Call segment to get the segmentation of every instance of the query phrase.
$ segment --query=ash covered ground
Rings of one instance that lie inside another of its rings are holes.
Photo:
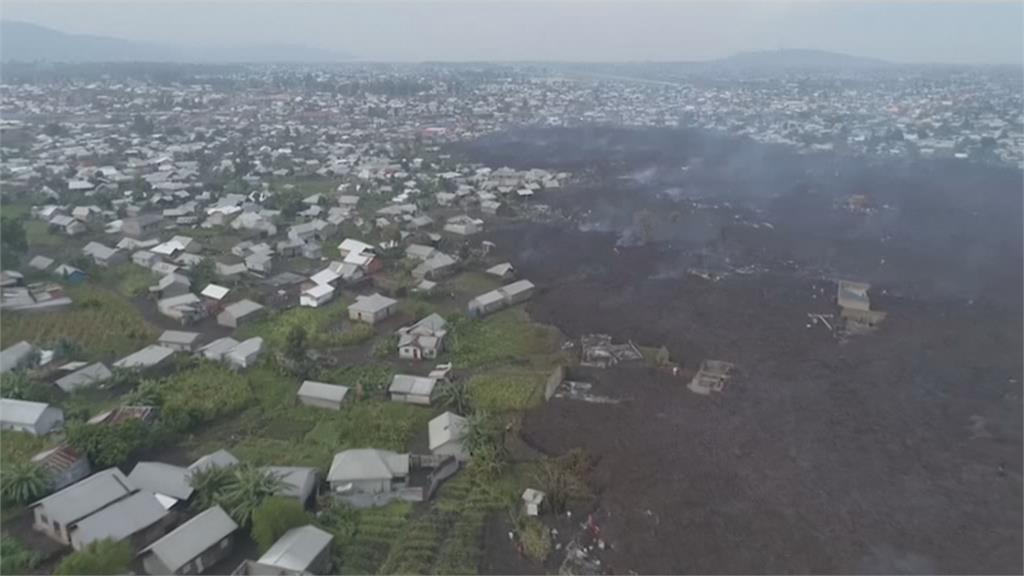
[[[540,197],[558,216],[542,222],[510,223],[487,234],[521,273],[541,288],[529,307],[534,318],[556,325],[570,338],[597,331],[646,346],[666,346],[686,377],[705,359],[727,360],[739,368],[720,395],[703,397],[687,391],[686,380],[652,368],[625,365],[581,374],[602,394],[625,400],[614,405],[555,399],[525,417],[523,439],[552,455],[582,446],[597,457],[595,513],[612,548],[601,556],[609,571],[729,573],[788,572],[1021,573],[1022,567],[1022,337],[1022,203],[1020,171],[958,162],[866,160],[831,155],[803,156],[782,148],[694,132],[590,128],[505,132],[462,147],[459,152],[491,166],[562,168],[584,176],[579,185]],[[841,341],[820,323],[809,326],[808,313],[835,313],[835,278],[871,282],[871,306],[889,314],[877,332]]]

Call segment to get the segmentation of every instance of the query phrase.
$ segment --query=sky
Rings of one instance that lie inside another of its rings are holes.
[[[263,44],[298,44],[348,53],[358,59],[385,61],[469,61],[494,60],[579,61],[710,60],[743,51],[788,48],[820,49],[901,62],[985,63],[1019,63],[1024,57],[1024,2],[1010,1],[989,3],[827,0],[720,0],[716,2],[627,0],[596,2],[566,0],[509,2],[486,0],[447,2],[425,0],[360,2],[294,2],[238,0],[168,2],[155,0],[99,2],[87,0],[2,0],[0,17],[48,26],[65,32],[92,34],[168,44],[226,45]]]

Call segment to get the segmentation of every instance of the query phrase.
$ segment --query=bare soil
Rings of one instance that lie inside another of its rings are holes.
[[[569,129],[520,131],[495,135],[458,150],[489,165],[572,170],[586,179],[577,187],[537,195],[562,215],[556,223],[518,223],[487,232],[499,252],[540,288],[528,309],[537,320],[554,324],[570,337],[599,331],[646,346],[666,345],[685,377],[635,364],[572,375],[595,383],[594,393],[627,399],[617,405],[555,399],[524,416],[523,440],[550,454],[582,446],[600,459],[593,480],[598,496],[596,516],[612,549],[600,553],[605,568],[612,572],[669,573],[855,572],[886,573],[1022,573],[1022,368],[1021,173],[1014,170],[940,161],[880,162],[826,155],[801,157],[779,148],[683,131]],[[889,313],[877,332],[841,342],[821,324],[808,327],[807,313],[835,313],[835,277],[872,282],[872,307]],[[740,371],[718,396],[703,397],[686,390],[686,379],[704,358],[734,362]],[[524,572],[519,563],[503,565],[499,542],[490,542],[487,571]],[[863,215],[838,207],[852,194],[866,194],[873,210]],[[686,273],[695,266],[719,271],[717,283]]]

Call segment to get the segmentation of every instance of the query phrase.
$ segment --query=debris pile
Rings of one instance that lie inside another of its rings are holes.
[[[602,404],[619,404],[621,400],[605,396],[594,395],[590,393],[593,385],[590,383],[576,381],[566,380],[559,387],[554,396],[558,398],[583,401],[586,402]]]
[[[701,364],[700,369],[687,386],[691,391],[703,395],[709,395],[713,392],[722,392],[725,384],[731,377],[735,369],[735,365],[728,362],[717,360],[704,360]]]
[[[841,310],[842,329],[845,334],[856,335],[868,333],[875,329],[886,317],[886,312],[871,310],[868,292],[871,284],[839,280],[837,288],[837,302]]]
[[[643,356],[639,348],[631,342],[624,344],[613,344],[611,336],[606,334],[589,334],[581,337],[581,365],[592,367],[606,368],[617,364],[623,361],[633,361],[642,360]]]

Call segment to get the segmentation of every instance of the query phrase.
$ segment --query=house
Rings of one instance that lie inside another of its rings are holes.
[[[43,435],[63,427],[64,421],[64,415],[61,409],[46,403],[2,398],[0,402],[0,429],[26,432],[33,435]]]
[[[45,256],[37,255],[28,261],[28,266],[36,270],[43,271],[49,268],[54,262],[54,260]]]
[[[198,350],[206,358],[215,361],[221,361],[225,355],[233,349],[238,346],[239,342],[232,338],[228,337],[224,337],[212,341]]]
[[[204,455],[188,466],[187,470],[190,475],[212,468],[228,468],[239,464],[239,460],[232,454],[226,450],[221,449],[212,453]]]
[[[228,327],[235,328],[262,317],[265,311],[263,306],[250,300],[246,299],[228,305],[217,317],[218,324]]]
[[[87,421],[90,424],[102,424],[111,425],[131,420],[137,420],[146,423],[152,423],[155,419],[158,411],[155,407],[143,405],[122,405],[98,414]]]
[[[191,282],[188,277],[175,273],[169,273],[160,278],[156,285],[149,287],[149,291],[159,299],[164,299],[182,295],[190,292]]]
[[[24,281],[24,275],[18,271],[10,270],[2,270],[0,273],[0,287],[13,287],[22,285]]]
[[[171,330],[166,330],[160,336],[158,340],[159,345],[175,350],[186,352],[192,352],[198,343],[200,333]]]
[[[203,318],[206,314],[206,309],[199,297],[189,292],[181,295],[162,299],[157,302],[157,308],[160,313],[170,318],[177,320],[183,324],[191,323]]]
[[[70,373],[56,380],[55,383],[62,391],[69,393],[81,388],[90,387],[108,380],[112,378],[113,374],[101,361],[93,364],[85,366]]]
[[[245,257],[245,267],[251,271],[266,274],[272,270],[272,264],[273,256],[268,253],[256,253]]]
[[[404,485],[409,473],[409,455],[376,449],[351,449],[335,454],[327,478],[333,493],[340,495],[372,494],[382,494],[395,491]]]
[[[465,236],[476,234],[482,232],[484,223],[483,220],[473,218],[467,215],[462,215],[449,218],[443,229],[446,232],[453,234]]]
[[[482,316],[521,302],[532,296],[535,288],[533,284],[527,280],[519,280],[497,289],[480,295],[470,300],[467,306],[467,314],[474,317]]]
[[[303,291],[300,295],[300,306],[312,307],[316,308],[329,302],[334,297],[335,288],[327,284],[315,284]]]
[[[316,491],[318,480],[317,469],[310,467],[280,466],[269,466],[262,468],[277,477],[282,484],[276,495],[287,498],[296,498],[304,507],[309,502],[310,498]]]
[[[372,245],[350,238],[345,238],[338,246],[339,255],[343,259],[351,253],[359,254],[364,253],[373,253],[374,249]]]
[[[117,468],[108,468],[67,487],[31,504],[30,508],[33,512],[33,529],[46,535],[55,541],[71,546],[71,527],[83,519],[111,504],[137,491]]]
[[[148,269],[152,269],[154,265],[161,261],[157,255],[147,250],[138,250],[132,254],[131,258],[133,263],[137,265]]]
[[[542,491],[530,488],[527,488],[522,495],[522,499],[524,503],[526,514],[529,516],[538,516],[546,494]]]
[[[67,264],[61,264],[54,269],[54,274],[59,277],[65,279],[69,284],[76,285],[81,284],[87,278],[87,274],[82,270]]]
[[[75,522],[67,524],[71,546],[76,550],[81,550],[90,544],[99,540],[110,539],[117,541],[131,539],[133,547],[147,544],[163,534],[170,519],[168,511],[152,492],[139,490],[114,502]]]
[[[230,554],[233,543],[233,536],[238,526],[220,506],[214,506],[199,514],[141,551],[139,555],[146,573],[155,575],[174,574],[201,574]]]
[[[486,273],[490,275],[495,276],[503,280],[509,280],[514,277],[515,271],[511,263],[506,262],[491,267],[485,270]]]
[[[349,317],[352,320],[365,322],[371,325],[390,316],[397,308],[397,301],[377,293],[367,296],[357,296],[356,301],[348,307]]]
[[[465,439],[468,429],[468,419],[447,411],[432,419],[428,424],[428,434],[429,448],[432,454],[439,456],[451,456],[461,461],[469,460],[469,451],[465,444]]]
[[[35,455],[31,458],[31,462],[44,469],[47,473],[51,482],[51,489],[60,490],[83,479],[91,473],[91,468],[88,458],[65,444],[46,450]]]
[[[211,283],[204,288],[200,293],[200,295],[214,301],[219,302],[229,293],[229,288]]]
[[[20,341],[0,352],[0,373],[6,373],[17,369],[32,362],[36,355],[37,350],[33,345],[26,341]]]
[[[403,359],[418,360],[426,358],[431,359],[436,358],[439,352],[443,350],[444,339],[447,333],[447,321],[438,314],[434,313],[409,326],[398,329],[399,340],[398,345],[399,357]]]
[[[308,380],[305,380],[301,386],[298,392],[299,401],[304,405],[339,410],[349,390],[347,386],[336,385]]]
[[[246,368],[254,364],[258,358],[263,348],[263,339],[260,337],[254,337],[243,341],[229,351],[223,356],[223,360],[236,369]]]
[[[399,374],[395,374],[388,390],[391,401],[430,406],[437,390],[438,378]]]
[[[300,254],[302,248],[305,244],[302,240],[291,238],[277,242],[274,250],[283,257],[289,258],[290,257],[294,257]]]
[[[186,468],[161,462],[143,461],[136,464],[127,478],[133,486],[154,494],[166,510],[181,502],[187,502],[193,494],[193,489],[190,483],[189,473]]]
[[[146,369],[154,367],[162,363],[171,357],[176,351],[156,344],[150,345],[115,362],[113,366],[117,368],[142,369]]]
[[[97,266],[108,267],[127,261],[127,252],[118,249],[112,248],[97,242],[90,242],[82,248],[82,253],[93,261]]]
[[[437,249],[431,246],[419,244],[410,244],[406,249],[405,254],[407,258],[409,258],[423,261],[427,260],[437,252]]]
[[[160,224],[162,219],[161,215],[153,214],[145,214],[132,218],[127,218],[123,220],[121,230],[125,235],[132,237],[139,238],[151,235],[159,231]]]
[[[295,576],[326,573],[331,567],[331,550],[332,534],[309,524],[288,530],[254,563],[250,563],[244,573],[253,575],[284,576]]]
[[[452,256],[438,252],[414,268],[411,272],[412,276],[418,279],[438,279],[453,272],[457,262]]]
[[[75,236],[83,233],[87,231],[87,227],[80,221],[69,216],[61,215],[57,215],[50,219],[48,223],[51,230],[58,231],[68,236]]]

